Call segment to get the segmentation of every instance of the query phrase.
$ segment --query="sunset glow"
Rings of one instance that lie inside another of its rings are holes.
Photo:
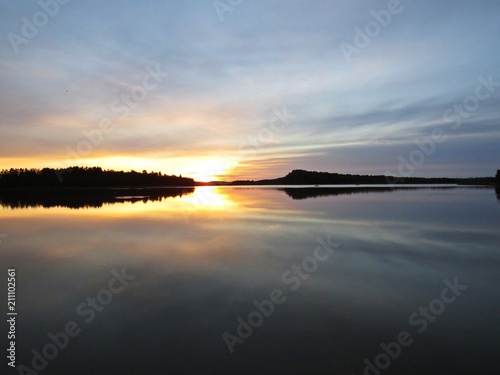
[[[412,172],[423,177],[447,176],[452,177],[492,176],[498,167],[500,134],[498,40],[498,4],[457,3],[448,0],[443,2],[401,2],[389,22],[362,47],[355,45],[367,26],[375,23],[374,12],[387,12],[386,2],[277,2],[245,2],[220,15],[210,2],[153,2],[145,7],[133,2],[114,4],[67,2],[31,37],[23,36],[23,21],[42,11],[35,1],[6,3],[1,13],[4,41],[0,46],[0,104],[2,136],[0,140],[0,169],[87,166],[119,170],[157,171],[194,178],[199,181],[276,178],[296,169],[359,174],[398,174],[398,168],[412,157],[437,129],[444,132],[447,141],[437,145]],[[439,13],[441,18],[428,17]]]

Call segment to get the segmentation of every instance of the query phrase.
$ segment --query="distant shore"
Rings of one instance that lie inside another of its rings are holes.
[[[73,167],[64,169],[57,169],[45,168],[40,170],[34,169],[13,169],[0,171],[0,190],[11,189],[70,189],[143,188],[152,188],[208,186],[254,186],[258,185],[281,186],[313,186],[336,185],[378,185],[382,186],[409,185],[471,185],[494,186],[500,184],[500,175],[497,171],[496,177],[451,178],[445,177],[430,178],[420,177],[399,177],[380,175],[359,175],[299,170],[294,170],[283,177],[273,179],[224,181],[198,182],[191,178],[164,175],[160,172],[147,172],[103,170],[99,167],[86,168],[78,167]]]
[[[454,178],[448,178],[444,177],[438,178],[410,177],[399,177],[380,175],[357,175],[299,170],[294,170],[285,176],[280,178],[259,180],[239,180],[231,182],[218,182],[216,181],[204,183],[196,182],[197,186],[221,186],[228,185],[232,186],[239,185],[305,185],[371,185],[418,185],[422,184],[426,185],[437,184],[476,185],[493,185],[498,184],[498,173],[496,177]]]

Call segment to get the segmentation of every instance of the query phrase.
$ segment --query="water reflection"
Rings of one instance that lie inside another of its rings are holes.
[[[129,202],[86,210],[29,208],[22,210],[0,209],[0,231],[9,235],[0,246],[2,265],[17,267],[19,312],[18,361],[29,366],[33,349],[40,350],[48,341],[47,333],[61,331],[67,321],[76,321],[83,330],[42,373],[75,374],[363,374],[364,358],[372,359],[381,351],[380,343],[393,341],[402,329],[411,332],[414,342],[383,374],[448,374],[497,373],[498,312],[500,307],[499,277],[500,210],[491,189],[424,189],[325,195],[314,199],[290,199],[298,192],[267,188],[197,188],[195,192],[169,199],[168,203],[151,200],[139,205]],[[255,308],[254,301],[264,301],[276,287],[284,292],[287,300],[230,354],[221,336],[225,332],[236,334],[238,317],[246,318]],[[469,288],[420,335],[409,323],[408,316],[440,296],[444,280],[457,278]],[[124,268],[137,278],[121,293],[88,324],[76,312],[76,307],[108,285],[112,269]],[[293,291],[282,279],[283,273],[313,254],[319,237],[329,236],[342,245]],[[189,224],[181,217],[187,209],[191,212]],[[5,288],[1,289],[0,298],[5,301]]]
[[[92,208],[98,208],[106,204],[110,204],[130,202],[150,202],[161,201],[165,198],[185,198],[186,211],[209,210],[218,207],[219,209],[240,204],[235,198],[236,195],[246,201],[247,196],[234,193],[238,191],[255,191],[265,189],[271,189],[283,192],[294,200],[332,196],[362,194],[423,189],[456,189],[456,186],[427,187],[429,186],[387,187],[379,186],[375,187],[351,186],[329,187],[289,187],[285,188],[263,187],[236,188],[226,187],[208,187],[193,188],[124,188],[94,189],[90,188],[80,189],[63,189],[59,190],[47,189],[35,189],[0,190],[0,206],[11,208],[45,207]],[[500,199],[500,188],[496,187],[497,199]],[[226,193],[232,191],[231,195]]]
[[[107,189],[99,188],[94,189],[90,188],[74,189],[69,188],[67,189],[38,189],[34,190],[26,189],[16,189],[0,190],[0,205],[3,207],[16,208],[43,207],[47,208],[52,207],[87,208],[92,207],[94,208],[101,207],[105,204],[144,201],[142,202],[156,201],[160,201],[165,198],[176,197],[180,197],[194,192],[194,188],[111,188]]]
[[[417,187],[414,186],[410,187],[387,187],[381,186],[373,187],[365,187],[361,186],[359,187],[307,187],[303,188],[299,187],[293,187],[277,189],[286,193],[290,197],[295,200],[330,196],[358,194],[369,193],[388,192],[397,190],[401,191],[423,189],[452,189],[457,187],[455,186],[451,186],[429,187],[425,186]]]

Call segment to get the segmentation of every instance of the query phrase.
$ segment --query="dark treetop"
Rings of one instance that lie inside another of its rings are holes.
[[[149,172],[144,171],[141,173],[133,171],[126,172],[122,171],[107,170],[103,170],[99,167],[84,168],[80,167],[72,167],[65,169],[54,169],[50,168],[38,169],[16,169],[4,170],[0,172],[0,188],[62,188],[101,187],[133,187],[146,186],[150,187],[169,186],[194,186],[194,179],[164,175],[160,172]]]

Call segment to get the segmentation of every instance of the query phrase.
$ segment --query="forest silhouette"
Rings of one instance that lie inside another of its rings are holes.
[[[130,187],[147,186],[151,187],[156,186],[194,186],[195,182],[192,178],[185,178],[181,176],[174,176],[164,175],[160,172],[149,172],[144,171],[141,173],[135,171],[123,172],[125,171],[104,170],[99,167],[70,167],[72,168],[60,169],[45,168],[41,169],[13,169],[0,171],[0,188],[37,188],[92,187]]]

